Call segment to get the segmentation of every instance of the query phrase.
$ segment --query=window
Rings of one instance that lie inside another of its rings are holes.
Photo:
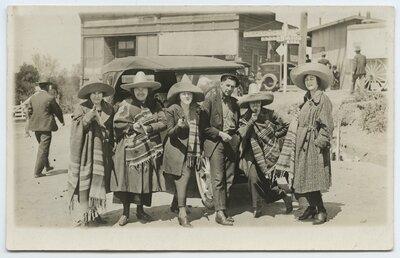
[[[120,58],[130,56],[135,56],[136,53],[135,48],[135,38],[133,37],[129,37],[131,38],[124,38],[118,39],[117,49],[117,53],[116,57]]]

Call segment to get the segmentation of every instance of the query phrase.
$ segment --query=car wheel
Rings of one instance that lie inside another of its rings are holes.
[[[208,158],[203,157],[202,160],[201,165],[199,169],[196,169],[196,179],[199,192],[202,199],[202,202],[204,206],[210,209],[214,208],[213,199],[212,187],[210,169],[210,163]]]

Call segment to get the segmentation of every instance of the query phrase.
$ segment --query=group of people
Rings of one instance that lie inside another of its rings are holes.
[[[292,81],[300,88],[306,91],[302,105],[297,108],[290,123],[265,106],[273,102],[274,97],[271,93],[260,90],[258,85],[252,83],[248,93],[238,100],[231,95],[240,82],[234,74],[221,75],[220,85],[212,87],[205,92],[193,84],[187,75],[171,87],[167,95],[168,105],[165,109],[152,97],[152,92],[162,86],[159,82],[149,81],[141,70],[136,74],[132,83],[122,84],[121,88],[130,92],[130,96],[114,107],[103,99],[114,94],[114,89],[108,85],[100,82],[88,83],[79,90],[78,97],[84,101],[76,108],[72,116],[70,154],[71,161],[68,172],[68,190],[71,210],[78,201],[81,217],[79,224],[85,225],[91,222],[104,223],[98,208],[105,207],[106,193],[113,192],[113,202],[122,203],[123,211],[117,224],[124,227],[129,221],[131,203],[136,204],[136,216],[138,220],[153,221],[152,217],[145,211],[144,206],[151,206],[153,192],[166,191],[166,182],[173,182],[173,194],[170,210],[178,214],[178,224],[184,227],[191,227],[186,201],[189,179],[200,167],[204,158],[209,159],[215,217],[217,224],[232,226],[235,220],[229,212],[231,205],[229,197],[236,169],[240,168],[247,176],[254,218],[261,216],[263,203],[269,203],[284,199],[287,214],[293,212],[292,198],[288,193],[293,192],[296,198],[308,204],[299,220],[314,218],[314,225],[327,222],[327,213],[322,200],[321,192],[327,191],[331,185],[330,142],[333,129],[332,104],[323,91],[333,83],[332,72],[325,66],[314,63],[306,63],[295,68],[291,73]],[[281,180],[290,185],[283,188]],[[162,139],[161,134],[165,130],[166,136]]]

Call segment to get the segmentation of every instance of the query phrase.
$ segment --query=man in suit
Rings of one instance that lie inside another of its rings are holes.
[[[355,87],[356,80],[365,77],[366,73],[366,56],[363,55],[359,52],[361,52],[361,48],[358,46],[355,47],[355,52],[356,54],[353,60],[353,81],[351,91],[351,93],[354,93]]]
[[[28,129],[35,132],[36,138],[39,144],[36,163],[34,170],[34,178],[45,176],[42,171],[45,167],[47,172],[55,168],[50,166],[48,158],[52,134],[51,132],[58,129],[54,116],[55,115],[64,126],[63,114],[61,109],[54,97],[47,92],[51,83],[47,82],[41,82],[39,83],[40,90],[29,99],[28,104],[28,110],[29,122]]]
[[[204,140],[204,156],[210,159],[210,164],[214,206],[216,211],[216,222],[223,225],[233,225],[234,221],[232,217],[228,216],[226,212],[229,193],[233,181],[240,138],[236,132],[239,125],[240,110],[235,98],[231,97],[234,90],[239,84],[238,78],[231,74],[224,74],[221,78],[220,86],[215,87],[209,90],[203,103],[200,119],[200,129],[203,134]]]

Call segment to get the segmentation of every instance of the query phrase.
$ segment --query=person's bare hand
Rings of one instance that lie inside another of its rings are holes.
[[[224,132],[219,132],[219,135],[224,142],[227,142],[231,140],[232,138],[230,135]]]
[[[133,124],[133,127],[134,131],[138,132],[139,133],[144,133],[142,126],[141,127],[140,123],[137,122]]]
[[[182,128],[185,127],[185,123],[184,118],[180,118],[179,120],[178,118],[178,125],[177,123],[178,127]]]

